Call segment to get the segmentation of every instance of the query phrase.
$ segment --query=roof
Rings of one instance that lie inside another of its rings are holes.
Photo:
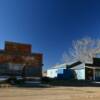
[[[76,66],[82,63],[79,61],[77,62],[75,62],[65,63],[53,66],[54,67],[52,67],[48,69],[52,69],[63,68],[67,68],[65,67],[71,68]]]
[[[80,68],[82,68],[82,66],[77,66],[83,63],[79,61],[75,61],[77,62],[65,63],[54,66],[51,68],[50,69],[63,68],[67,68],[65,67],[72,68],[77,68],[75,67]],[[93,58],[93,64],[89,63],[84,64],[87,66],[89,66],[92,67],[90,66],[95,67],[100,67],[100,58]]]
[[[63,64],[56,65],[51,68],[60,68],[68,66],[67,65],[67,63],[63,63]]]
[[[100,66],[100,58],[93,58],[93,64],[96,65]]]
[[[91,67],[100,67],[100,58],[93,58],[93,63],[91,64],[87,63],[84,65]]]
[[[95,67],[100,67],[100,65],[92,64],[85,64],[86,66]]]
[[[82,64],[82,62],[78,61],[74,63],[70,65],[69,64],[69,68],[75,67],[76,66]]]
[[[31,46],[31,44],[23,43],[15,42],[9,41],[5,41],[5,45],[8,44],[13,44],[20,45],[24,45]]]

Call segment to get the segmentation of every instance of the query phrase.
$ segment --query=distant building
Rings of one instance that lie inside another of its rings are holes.
[[[68,64],[64,63],[65,64],[61,64],[53,67],[47,70],[47,77],[61,79],[71,79],[75,78],[75,75],[73,74],[75,74],[73,70],[70,69]]]
[[[81,63],[80,61],[76,62],[74,62],[68,65],[66,64],[62,64],[55,67],[51,68],[47,70],[47,76],[51,78],[69,79],[72,78],[72,75],[76,75],[73,77],[78,80],[93,80],[100,81],[100,58],[93,58],[93,63]]]
[[[90,79],[93,78],[91,79],[100,81],[100,58],[95,58],[94,57],[93,62],[92,64],[87,64],[89,63],[85,64],[87,68],[86,69],[86,73],[85,71],[86,75],[86,77],[85,75],[86,79]]]
[[[84,64],[82,63],[76,66],[74,65],[73,67],[71,64],[70,68],[74,70],[76,73],[77,79],[80,80],[95,80],[100,81],[100,58],[93,58],[93,63],[88,63]]]
[[[24,75],[26,77],[41,77],[42,75],[42,68],[43,64],[42,59],[43,61],[42,54],[40,53],[32,53],[32,46],[29,44],[18,43],[14,42],[10,42],[6,41],[5,43],[5,47],[4,50],[0,50],[0,76],[13,76],[11,75],[18,76],[22,76]]]
[[[56,78],[58,74],[58,71],[62,69],[66,69],[67,65],[66,63],[64,64],[57,65],[53,67],[48,69],[47,72],[47,77],[54,78]]]

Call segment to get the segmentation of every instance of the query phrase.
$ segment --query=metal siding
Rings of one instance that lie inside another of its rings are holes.
[[[83,69],[75,70],[77,79],[80,80],[85,80],[85,68]]]
[[[61,79],[67,79],[68,80],[74,78],[74,71],[71,69],[62,69],[62,73],[58,73],[58,78]]]
[[[57,77],[58,69],[51,69],[47,70],[47,77],[53,78]]]
[[[30,44],[24,44],[12,42],[7,42],[6,40],[5,45],[5,50],[8,52],[13,52],[26,53],[31,53],[31,48],[32,48]]]
[[[8,65],[6,64],[0,64],[0,75],[3,75],[8,73],[9,71]]]
[[[41,68],[39,67],[30,67],[26,68],[25,72],[25,76],[30,77],[34,76],[39,77],[41,76]]]
[[[95,73],[95,79],[96,81],[100,81],[100,69],[97,70],[96,68]]]
[[[64,69],[58,69],[58,74],[63,74],[64,73]]]

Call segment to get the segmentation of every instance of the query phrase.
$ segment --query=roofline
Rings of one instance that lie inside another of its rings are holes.
[[[27,43],[23,43],[11,41],[5,41],[5,45],[7,43],[15,44],[19,45],[17,44],[21,45],[25,45],[32,46],[32,45]]]
[[[63,63],[63,64],[56,65],[53,67],[51,68],[60,68],[58,67],[69,65],[67,63]]]
[[[94,66],[92,67],[96,66],[100,66],[99,64],[87,64],[87,63],[84,65],[89,66]]]
[[[83,64],[82,62],[78,61],[74,63],[70,65],[69,64],[69,68],[72,68],[78,65]]]
[[[78,61],[76,62],[74,62],[69,64],[65,63],[54,66],[48,69],[49,70],[50,69],[63,68],[70,67],[71,68],[77,65],[82,64],[82,62]],[[62,66],[64,67],[61,67]]]
[[[100,69],[100,67],[95,66],[97,67],[91,67],[85,66],[85,68],[96,69]]]

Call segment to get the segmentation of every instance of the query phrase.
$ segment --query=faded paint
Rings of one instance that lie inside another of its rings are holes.
[[[78,69],[80,70],[75,70],[76,74],[76,78],[79,80],[85,80],[85,69]]]
[[[85,80],[85,64],[83,63],[81,64],[80,64],[76,66],[71,68],[72,69],[74,70],[76,74],[76,78],[79,80]]]
[[[47,70],[47,77],[53,78],[57,77],[58,69],[51,69]]]

